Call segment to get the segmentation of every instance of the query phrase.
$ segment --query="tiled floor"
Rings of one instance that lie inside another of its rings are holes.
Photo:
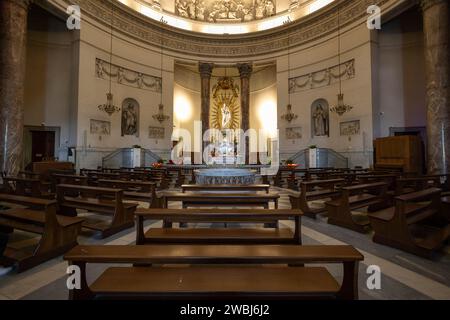
[[[449,247],[444,248],[442,255],[434,260],[428,260],[388,247],[372,243],[371,234],[361,234],[342,228],[327,224],[325,218],[320,216],[316,221],[305,217],[302,221],[302,232],[304,244],[352,244],[361,251],[365,258],[364,262],[360,264],[359,283],[359,294],[361,299],[450,299],[450,252]],[[0,300],[7,299],[67,299],[68,293],[66,286],[66,271],[67,263],[59,257],[20,274],[13,272],[0,277]],[[79,239],[80,244],[94,243],[99,244],[116,244],[125,245],[134,243],[136,233],[132,228],[106,239],[100,240],[95,238],[95,234],[91,232],[83,232]],[[382,273],[380,290],[368,290],[366,283],[368,278],[367,269],[368,265],[376,265],[380,267]],[[93,265],[88,268],[88,278],[93,279],[107,266]],[[286,189],[275,189],[281,193],[280,208],[290,208]],[[16,237],[15,246],[24,246],[29,244],[30,240],[26,236]],[[340,278],[341,266],[329,265],[331,272]],[[293,228],[293,224],[287,221],[283,225]],[[153,223],[149,221],[147,226]],[[177,206],[176,202],[173,207]]]

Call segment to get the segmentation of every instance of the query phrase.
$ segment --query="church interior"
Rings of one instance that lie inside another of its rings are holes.
[[[450,300],[450,51],[449,0],[0,0],[0,300],[102,300],[106,299],[171,300]]]

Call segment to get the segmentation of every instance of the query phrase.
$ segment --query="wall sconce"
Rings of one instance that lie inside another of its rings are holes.
[[[159,104],[159,109],[158,113],[153,115],[152,117],[160,123],[164,122],[164,121],[169,119],[171,117],[169,116],[164,114],[164,108],[163,104]]]
[[[293,105],[289,104],[287,106],[287,113],[281,116],[282,119],[290,123],[292,121],[298,118],[298,115],[294,114],[292,111],[292,106]]]

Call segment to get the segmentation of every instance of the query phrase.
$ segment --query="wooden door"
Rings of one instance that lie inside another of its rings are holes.
[[[31,131],[32,137],[32,162],[39,162],[49,160],[54,160],[55,156],[55,131]]]

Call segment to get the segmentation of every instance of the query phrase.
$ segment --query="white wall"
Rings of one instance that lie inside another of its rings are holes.
[[[379,94],[379,108],[374,121],[378,121],[378,125],[380,129],[379,136],[389,136],[389,127],[421,127],[426,126],[426,102],[425,64],[423,41],[423,34],[420,14],[414,9],[383,25],[378,34],[378,60],[379,76],[378,80]]]
[[[73,42],[76,38],[76,33],[68,32],[64,22],[48,14],[40,8],[33,7],[31,11],[31,18],[27,38],[26,72],[24,90],[24,126],[60,127],[60,136],[55,139],[60,142],[56,147],[55,157],[63,161],[67,159],[67,149],[72,142],[69,125],[72,102],[72,87],[74,78],[72,73],[73,67]],[[31,160],[31,139],[25,136],[24,161],[26,166]]]
[[[289,102],[288,91],[288,77],[292,78],[315,72],[338,65],[337,49],[338,45],[336,34],[316,45],[308,47],[301,51],[292,52],[290,56],[290,69],[288,73],[288,56],[280,57],[277,61],[278,96],[278,118],[281,138],[280,147],[281,159],[285,159],[313,144],[323,148],[331,148],[349,158],[349,166],[359,165],[370,166],[372,159],[372,91],[371,50],[370,33],[364,24],[352,29],[343,31],[341,37],[342,63],[355,58],[355,77],[348,80],[343,80],[342,87],[346,103],[354,107],[352,111],[340,116],[330,112],[330,137],[313,137],[311,125],[311,104],[316,100],[321,98],[327,100],[330,107],[336,104],[339,91],[338,81],[327,86],[296,92],[291,94],[292,111],[298,115],[297,119],[289,123],[281,119],[281,115],[286,114],[286,106]],[[361,129],[361,134],[352,137],[350,142],[347,136],[340,136],[340,122],[360,119]],[[286,127],[302,127],[303,137],[298,140],[288,140],[284,138]]]
[[[98,105],[106,103],[106,94],[109,89],[109,81],[96,77],[95,66],[96,57],[109,62],[109,51],[110,39],[108,33],[101,30],[89,24],[84,24],[81,32],[79,82],[78,95],[78,120],[77,131],[78,167],[94,167],[101,164],[101,157],[119,148],[127,148],[136,144],[148,149],[166,158],[170,145],[170,138],[172,130],[173,78],[173,60],[165,55],[163,63],[163,92],[162,101],[164,105],[164,113],[172,117],[162,124],[151,117],[157,113],[161,97],[160,93],[118,83],[114,78],[112,84],[112,90],[115,105],[121,107],[123,100],[129,97],[137,100],[140,106],[139,115],[139,136],[121,136],[121,112],[115,113],[111,116],[99,110]],[[113,42],[113,54],[112,63],[127,69],[158,77],[161,77],[161,55],[159,51],[152,51],[114,37]],[[111,122],[111,135],[98,136],[90,133],[90,119],[102,120]],[[161,140],[149,139],[149,126],[165,127],[165,138]]]

